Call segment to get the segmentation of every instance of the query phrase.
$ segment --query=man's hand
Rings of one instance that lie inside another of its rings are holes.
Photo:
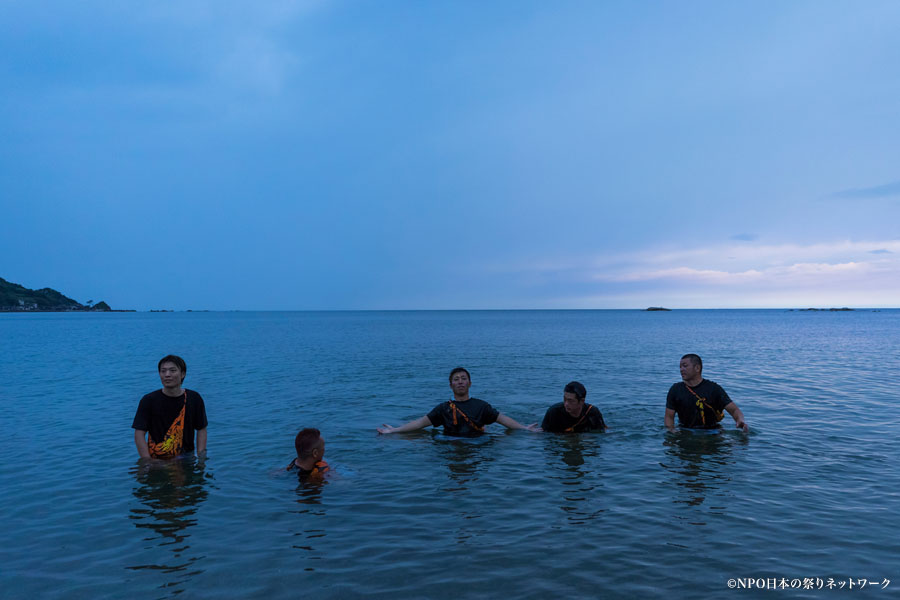
[[[383,423],[382,427],[376,428],[376,431],[380,434],[389,434],[394,432],[397,428]]]

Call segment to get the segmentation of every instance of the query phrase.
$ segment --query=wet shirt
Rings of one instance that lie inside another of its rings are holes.
[[[495,422],[500,413],[488,403],[476,398],[471,398],[463,402],[451,401],[458,411],[464,413],[464,417],[457,412],[454,420],[454,412],[450,401],[437,405],[427,416],[434,426],[443,426],[445,435],[462,436],[470,436],[477,435],[482,432],[478,428]]]
[[[185,389],[186,395],[186,405],[184,396],[171,397],[158,390],[145,395],[140,402],[132,424],[133,429],[147,431],[153,440],[160,441],[164,438],[171,425],[179,415],[185,405],[184,431],[183,438],[183,453],[194,452],[195,431],[206,428],[208,424],[203,400],[197,392]]]
[[[723,388],[713,381],[703,379],[697,386],[690,388],[694,393],[689,390],[687,384],[682,381],[672,385],[667,395],[666,408],[676,411],[681,427],[713,429],[719,426],[718,412],[723,412],[726,406],[732,402]]]
[[[565,410],[564,403],[560,402],[551,406],[547,411],[541,424],[541,429],[548,432],[563,433],[574,426],[573,432],[598,431],[603,431],[606,427],[601,413],[597,407],[586,404],[582,407],[582,411],[578,417],[573,417]]]
[[[329,465],[324,461],[318,461],[313,468],[308,470],[298,466],[293,459],[286,469],[288,471],[296,470],[299,481],[306,481],[311,478],[316,479],[320,479],[329,469]]]

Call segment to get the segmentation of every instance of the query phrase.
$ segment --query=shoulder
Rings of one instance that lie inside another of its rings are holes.
[[[163,394],[162,394],[161,390],[157,389],[146,394],[142,397],[140,402],[143,404],[146,403],[150,403],[158,401]]]
[[[428,415],[435,416],[441,414],[446,411],[449,411],[449,403],[447,400],[436,405],[429,411]]]
[[[683,381],[679,381],[672,384],[669,390],[669,393],[673,394],[684,389],[685,385]]]
[[[724,388],[714,381],[706,379],[704,379],[703,383],[708,384],[708,386],[712,389],[716,391],[723,392],[724,394]]]
[[[547,412],[548,414],[555,413],[561,410],[564,410],[564,405],[561,401],[557,403],[553,404],[549,407],[548,406]]]
[[[473,407],[477,410],[488,410],[498,412],[500,412],[488,402],[477,398],[470,398],[469,402],[475,402],[475,406]]]
[[[191,401],[196,401],[203,402],[201,395],[196,391],[185,388],[186,396],[187,400]]]
[[[597,415],[601,414],[600,410],[599,409],[596,405],[591,405],[590,409],[588,410],[588,414],[591,415]]]

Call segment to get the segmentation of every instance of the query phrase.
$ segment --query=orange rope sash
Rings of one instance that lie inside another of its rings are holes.
[[[452,400],[448,401],[451,408],[453,417],[453,425],[458,425],[457,414],[458,412],[470,427],[475,430],[480,432],[484,432],[484,427],[475,424],[462,410],[458,408]]]
[[[183,405],[178,415],[169,428],[161,442],[158,443],[154,441],[152,435],[148,435],[149,441],[148,448],[151,457],[161,459],[167,459],[175,457],[183,452],[183,442],[184,426],[186,406],[186,390],[184,390]]]
[[[696,405],[700,411],[702,423],[705,427],[706,424],[705,419],[705,410],[702,408],[705,406],[712,410],[716,418],[716,422],[720,421],[724,418],[724,413],[720,411],[716,411],[706,400],[706,399],[698,395],[691,387],[684,383],[689,392],[694,395],[697,400]]]
[[[575,424],[570,427],[565,429],[564,432],[574,432],[575,428],[583,422],[588,415],[590,411],[593,407],[589,404],[586,404],[586,409],[584,413]]]
[[[324,461],[318,461],[313,468],[308,474],[308,476],[320,476],[329,470],[329,465]],[[285,470],[289,471],[295,468],[299,470],[296,464],[295,459],[294,458]]]

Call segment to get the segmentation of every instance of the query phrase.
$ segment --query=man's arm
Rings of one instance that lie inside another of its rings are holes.
[[[397,427],[393,427],[383,423],[382,427],[376,428],[377,432],[381,434],[398,433],[408,432],[417,430],[434,425],[427,415]]]
[[[541,430],[537,425],[537,423],[533,423],[526,426],[507,416],[501,413],[495,421],[510,429],[524,429],[533,432],[537,432]]]
[[[743,413],[733,401],[725,406],[725,410],[731,415],[734,420],[737,427],[742,429],[746,434],[749,430],[749,426],[745,422]]]
[[[197,431],[196,434],[196,451],[198,456],[206,451],[207,443],[207,427]]]
[[[141,458],[150,458],[149,448],[146,439],[147,431],[135,429],[134,432],[134,440],[139,454]]]
[[[675,416],[676,412],[672,409],[666,408],[665,412],[664,423],[665,427],[670,431],[675,431]]]

